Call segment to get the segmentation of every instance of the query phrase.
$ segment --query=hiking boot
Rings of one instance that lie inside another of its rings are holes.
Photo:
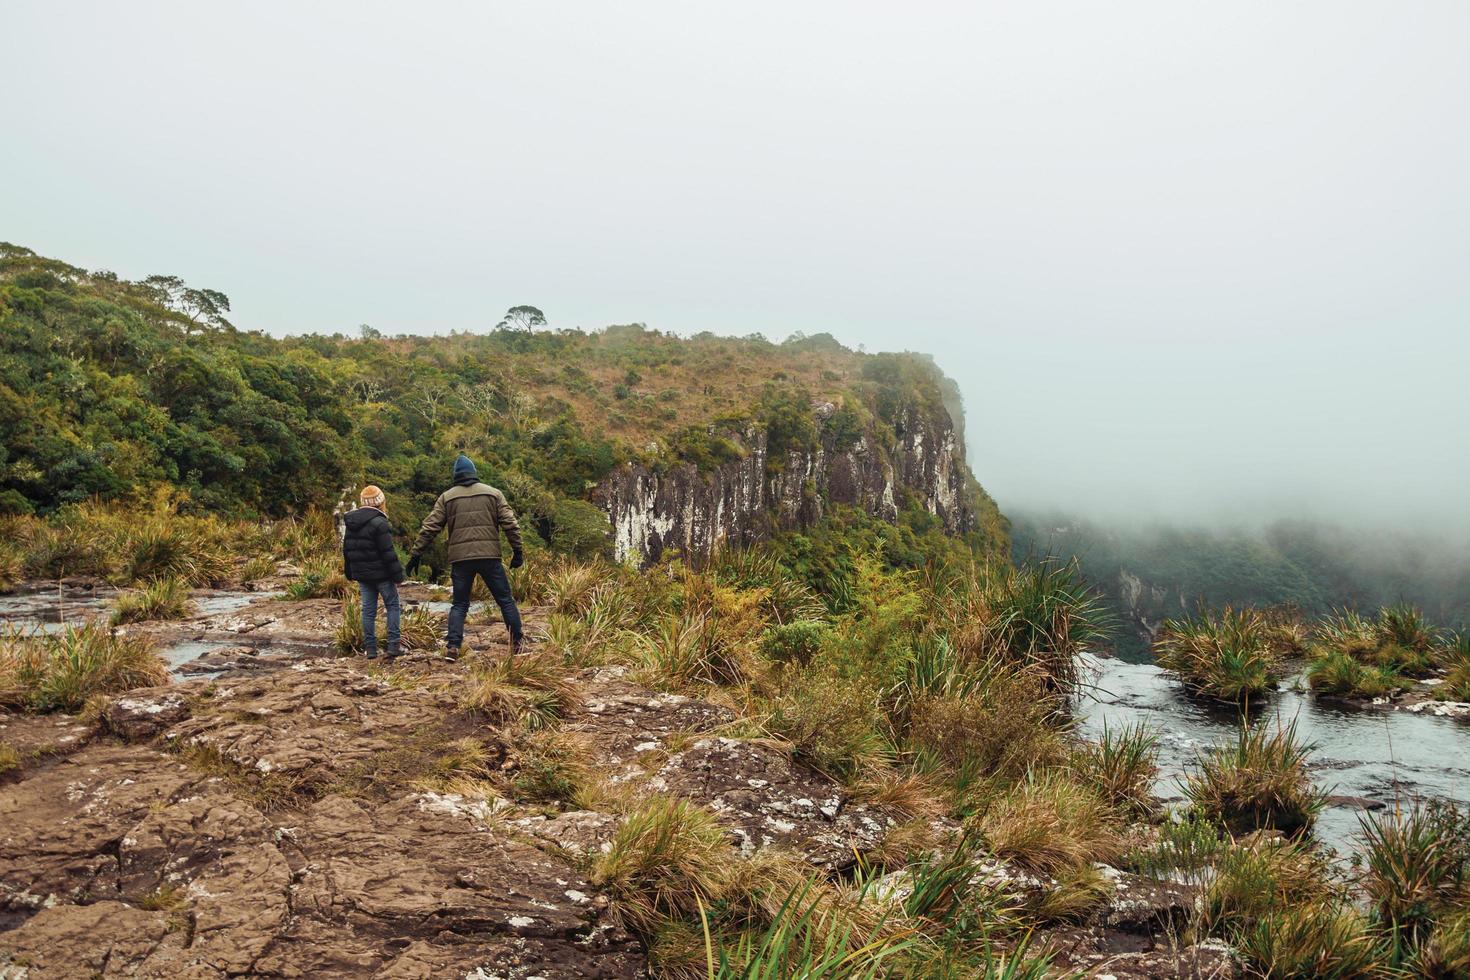
[[[403,654],[399,643],[390,643],[387,651],[386,658],[390,661],[397,659]]]
[[[368,660],[374,660],[378,658],[378,651],[375,645],[373,647],[365,648],[362,655]]]
[[[444,656],[446,660],[453,661],[458,661],[460,657],[460,648],[457,646],[450,646],[446,648]]]

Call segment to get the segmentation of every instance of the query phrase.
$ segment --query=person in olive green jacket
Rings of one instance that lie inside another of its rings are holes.
[[[412,548],[406,571],[411,575],[421,562],[421,555],[441,529],[447,528],[453,592],[446,637],[447,657],[458,659],[474,579],[478,575],[486,584],[498,606],[511,637],[513,652],[519,652],[523,644],[522,623],[502,558],[501,537],[503,532],[513,551],[509,568],[519,568],[524,562],[523,544],[516,515],[500,490],[480,482],[475,465],[466,455],[460,455],[453,466],[454,485],[438,497]]]

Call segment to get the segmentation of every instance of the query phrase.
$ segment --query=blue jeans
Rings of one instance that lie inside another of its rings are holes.
[[[375,626],[378,597],[382,596],[387,622],[387,638],[390,649],[396,649],[400,641],[400,622],[401,606],[396,586],[390,579],[378,582],[359,582],[364,640],[364,648],[367,656],[372,657],[378,655]]]
[[[464,624],[469,608],[474,578],[478,575],[486,584],[500,610],[514,647],[520,647],[522,636],[522,623],[505,567],[500,559],[478,559],[456,562],[451,565],[452,603],[448,618],[447,647],[460,648],[463,638]]]

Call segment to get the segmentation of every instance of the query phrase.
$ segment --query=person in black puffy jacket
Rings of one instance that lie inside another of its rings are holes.
[[[362,506],[346,514],[344,522],[343,553],[346,578],[359,583],[365,652],[368,658],[375,658],[378,652],[375,627],[378,598],[382,597],[387,623],[388,659],[400,656],[400,625],[401,607],[396,586],[404,581],[404,572],[393,545],[393,533],[386,515],[385,495],[378,487],[369,485],[363,489],[360,496]]]

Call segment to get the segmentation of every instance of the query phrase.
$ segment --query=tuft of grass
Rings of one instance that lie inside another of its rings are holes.
[[[14,591],[25,578],[24,556],[18,548],[7,544],[0,544],[0,594],[7,594]]]
[[[1203,613],[1196,617],[1165,620],[1154,642],[1154,652],[1159,665],[1176,673],[1187,688],[1198,695],[1226,702],[1237,702],[1261,695],[1274,688],[1283,675],[1284,658],[1269,617],[1255,609],[1237,609],[1227,606],[1218,613]]]
[[[1390,666],[1367,666],[1342,649],[1330,648],[1324,650],[1320,648],[1309,664],[1307,675],[1309,685],[1315,692],[1339,697],[1371,699],[1385,696],[1396,690],[1405,690],[1413,686],[1412,681]]]
[[[505,725],[519,722],[532,729],[546,727],[556,722],[577,700],[577,686],[565,674],[561,665],[547,652],[538,651],[528,655],[504,658],[492,663],[477,662],[472,667],[468,685],[460,697],[461,707],[486,717],[498,724]]]
[[[1292,836],[1309,830],[1323,805],[1326,795],[1314,787],[1305,762],[1313,746],[1298,739],[1295,719],[1284,727],[1278,723],[1272,730],[1263,724],[1252,726],[1243,722],[1234,742],[1216,747],[1196,758],[1195,771],[1185,780],[1184,791],[1196,809],[1224,823],[1233,833],[1242,834],[1261,829],[1273,829]]]
[[[1218,935],[1233,941],[1248,932],[1276,910],[1329,900],[1332,896],[1323,857],[1301,844],[1279,839],[1260,839],[1246,846],[1226,846],[1215,861],[1214,875],[1205,889],[1195,927],[1198,932]]]
[[[339,570],[325,563],[320,563],[306,566],[298,577],[290,582],[284,590],[286,598],[296,601],[324,598],[341,598],[348,597],[351,591],[351,584]]]
[[[681,614],[665,618],[651,634],[638,636],[638,647],[645,674],[654,685],[667,688],[680,688],[701,680],[714,680],[718,668],[731,666],[720,661],[718,635],[706,616],[695,614]]]
[[[419,789],[477,799],[495,799],[499,797],[492,780],[492,754],[482,741],[473,737],[465,737],[448,742],[434,754],[426,772],[413,784]]]
[[[82,710],[91,698],[167,683],[168,666],[154,653],[150,642],[137,636],[121,636],[101,625],[90,624],[80,627],[68,627],[57,633],[28,636],[13,634],[0,637],[0,705],[37,712],[62,711],[74,713]]]
[[[792,666],[778,673],[779,691],[771,702],[766,730],[790,743],[795,757],[838,780],[851,778],[858,772],[890,764],[896,755],[892,742],[882,734],[888,724],[880,702],[882,691],[867,675],[847,676],[829,664],[814,665],[804,668]]]
[[[341,618],[334,634],[334,643],[338,652],[347,655],[365,652],[366,638],[362,621],[362,609],[360,595],[353,593],[348,593],[343,602]]]
[[[20,754],[10,743],[0,742],[0,776],[20,767]]]
[[[1096,788],[1102,798],[1120,812],[1134,817],[1145,818],[1155,812],[1156,804],[1152,790],[1153,780],[1158,770],[1156,760],[1160,737],[1141,722],[1118,729],[1105,725],[1098,741],[1085,743],[1073,756],[1072,766],[1080,781]]]
[[[724,830],[711,813],[689,802],[655,795],[630,814],[611,840],[609,848],[595,859],[590,879],[610,897],[613,911],[621,921],[646,934],[663,918],[699,915],[702,909],[726,894],[731,884],[731,873],[739,864]]]
[[[1434,693],[1436,698],[1441,700],[1470,701],[1470,631],[1454,634],[1447,646],[1444,655],[1445,674],[1442,684],[1436,687]]]
[[[121,594],[115,602],[111,618],[112,625],[118,625],[149,620],[165,620],[186,618],[193,608],[189,596],[189,586],[182,578],[156,579],[139,589]]]
[[[444,625],[441,619],[426,608],[421,606],[402,614],[400,621],[400,639],[403,649],[421,651],[432,650],[440,637],[444,635]],[[379,634],[386,636],[385,632]]]
[[[517,801],[532,803],[573,803],[592,779],[587,746],[570,733],[554,729],[534,731],[517,745],[514,755],[515,773],[511,780],[511,793]]]
[[[1326,980],[1342,980],[1389,975],[1384,966],[1389,957],[1367,918],[1348,903],[1333,899],[1277,907],[1265,913],[1252,928],[1242,932],[1236,940],[1240,954],[1254,967],[1253,974],[1269,980],[1296,980],[1300,978],[1322,978]]]
[[[1427,937],[1439,917],[1470,902],[1470,816],[1445,803],[1416,803],[1360,817],[1363,871],[1362,886],[1379,919],[1418,943]]]
[[[1113,862],[1123,849],[1115,812],[1096,792],[1062,771],[1036,772],[991,803],[976,819],[974,824],[995,855],[1032,871],[1057,877],[1096,862]]]
[[[1470,976],[1470,909],[1460,909],[1438,921],[1427,938],[1415,951],[1408,965],[1411,974],[1418,977],[1459,978]]]
[[[564,562],[554,566],[546,572],[544,586],[544,598],[556,613],[578,616],[585,614],[597,596],[598,589],[607,579],[607,570],[595,565]]]
[[[242,584],[249,584],[275,575],[277,570],[277,563],[272,555],[265,554],[255,556],[246,561],[241,569],[240,580]]]

